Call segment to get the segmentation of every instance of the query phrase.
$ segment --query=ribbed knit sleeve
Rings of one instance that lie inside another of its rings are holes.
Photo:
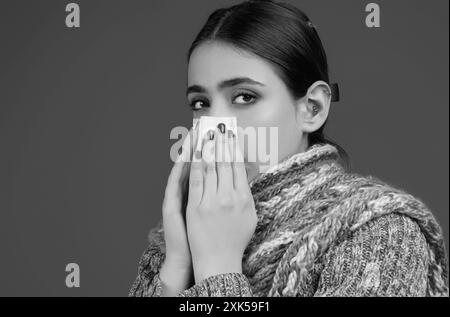
[[[179,296],[184,297],[251,297],[252,293],[249,282],[243,273],[226,273],[209,277],[188,289],[182,292]]]
[[[162,222],[160,224],[149,232],[149,244],[140,259],[138,267],[138,274],[133,283],[129,293],[129,297],[161,297],[162,285],[159,275],[159,271],[165,258],[164,247],[164,241],[162,229]]]
[[[138,267],[138,273],[129,293],[129,297],[160,297],[162,293],[162,282],[160,278],[159,272],[164,261],[165,255],[164,237],[162,227],[162,222],[149,232],[149,244],[140,259]],[[185,297],[245,297],[252,296],[250,285],[244,274],[238,273],[226,273],[209,277],[181,292],[178,296]]]
[[[427,242],[417,223],[409,217],[393,213],[373,219],[330,248],[323,258],[324,266],[320,276],[317,289],[314,296],[400,296],[405,297],[426,296],[427,284],[428,261]]]

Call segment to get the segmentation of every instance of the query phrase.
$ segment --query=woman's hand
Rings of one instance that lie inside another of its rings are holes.
[[[165,259],[160,271],[160,277],[163,284],[163,295],[170,296],[175,296],[180,292],[188,288],[193,276],[191,256],[187,237],[183,206],[183,195],[188,195],[183,191],[188,180],[190,155],[197,136],[197,130],[195,129],[190,131],[183,143],[182,151],[174,164],[172,169],[168,178],[163,204],[163,223],[166,252]]]
[[[210,132],[204,141],[201,153],[195,153],[190,169],[189,188],[189,197],[186,217],[188,236],[192,258],[195,279],[197,283],[210,276],[225,273],[242,273],[242,259],[244,251],[254,232],[257,221],[253,198],[247,181],[247,177],[242,156],[236,143],[236,138],[231,131],[225,131],[225,127]]]

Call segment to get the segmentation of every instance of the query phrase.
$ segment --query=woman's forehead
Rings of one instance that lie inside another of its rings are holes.
[[[238,50],[229,45],[210,43],[212,44],[203,44],[197,47],[193,52],[190,58],[188,68],[188,85],[200,85],[206,87],[212,87],[221,81],[229,78],[244,77],[248,77],[260,82],[268,84],[275,79],[276,75],[273,71],[270,64],[258,56],[241,50]]]

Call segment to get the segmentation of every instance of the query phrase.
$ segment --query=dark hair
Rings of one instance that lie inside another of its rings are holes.
[[[305,13],[298,8],[292,5],[271,0],[248,0],[239,4],[224,8],[218,9],[211,13],[207,21],[193,42],[188,52],[188,62],[194,49],[201,44],[208,41],[218,41],[226,43],[243,50],[251,52],[263,58],[272,64],[277,74],[287,86],[288,90],[295,99],[303,97],[306,93],[308,88],[316,81],[321,80],[329,84],[328,64],[326,54],[316,29]],[[319,143],[327,143],[335,146],[338,150],[340,158],[346,168],[350,169],[350,161],[347,152],[340,146],[325,136],[324,130],[328,117],[324,124],[317,130],[308,134],[308,142],[310,146]]]

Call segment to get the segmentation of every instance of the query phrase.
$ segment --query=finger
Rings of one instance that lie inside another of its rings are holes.
[[[216,134],[217,135],[216,142],[216,164],[218,183],[218,192],[224,192],[233,190],[234,186],[233,181],[233,174],[231,164],[231,159],[229,149],[225,132],[226,132],[226,127],[222,122],[218,127]]]
[[[167,217],[167,213],[178,211],[183,207],[184,208],[187,200],[186,193],[188,189],[188,178],[190,166],[191,154],[193,139],[195,139],[197,133],[196,129],[191,129],[185,137],[179,154],[168,176],[163,203],[163,212]]]
[[[192,162],[191,162],[190,166],[189,183],[189,187],[188,204],[194,206],[198,206],[202,198],[203,192],[203,178],[201,156],[201,152],[196,150],[193,156]]]
[[[188,163],[183,166],[181,191],[182,189],[182,210],[185,212],[189,198],[188,196],[189,188],[189,177],[190,173],[191,163],[193,159],[193,155],[197,142],[198,138],[199,130],[198,124],[194,124],[193,128],[190,131],[189,137],[186,141],[186,146],[182,147],[187,150],[184,157],[183,155],[183,160]]]
[[[187,147],[189,150],[189,159],[187,160],[192,161],[193,159],[193,154],[194,154],[198,139],[199,135],[199,126],[197,123],[197,125],[192,128],[191,127],[191,132],[189,136],[190,136],[188,142]]]
[[[172,168],[168,178],[166,189],[166,194],[175,194],[173,193],[179,194],[180,189],[183,179],[185,179],[187,175],[187,162],[189,161],[190,151],[189,150],[193,132],[192,128],[186,136],[183,141],[182,147],[180,148],[180,152]]]
[[[177,158],[177,162],[181,161],[185,163],[182,166],[181,179],[181,183],[186,191],[187,182],[190,171],[190,163],[192,159],[194,148],[196,144],[198,136],[198,127],[196,126],[189,130],[188,134],[184,140],[179,157]]]
[[[237,139],[235,135],[230,129],[228,133],[230,144],[230,150],[232,157],[232,165],[234,185],[236,190],[241,191],[245,191],[250,192],[249,185],[248,186],[247,176],[244,159]]]
[[[210,193],[214,195],[217,191],[217,177],[215,159],[215,142],[214,140],[215,136],[215,132],[216,131],[212,130],[207,133],[205,138],[206,140],[202,150],[202,156],[204,179],[204,194],[202,199]]]

